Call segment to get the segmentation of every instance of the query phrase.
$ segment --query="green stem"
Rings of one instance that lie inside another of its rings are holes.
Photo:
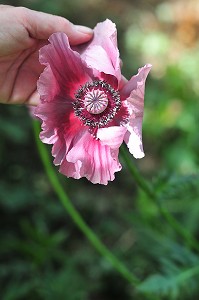
[[[197,240],[193,237],[189,231],[188,231],[183,227],[181,225],[172,215],[165,207],[163,207],[158,198],[158,196],[155,192],[152,187],[142,176],[137,169],[127,153],[126,149],[122,145],[121,150],[122,157],[126,164],[131,174],[138,185],[148,196],[151,200],[152,199],[158,208],[159,211],[164,218],[170,225],[186,242],[189,246],[197,251],[199,251],[199,244]]]
[[[43,143],[39,140],[38,136],[40,131],[40,126],[37,121],[33,121],[33,126],[37,145],[40,155],[43,164],[47,175],[52,186],[55,192],[65,208],[68,213],[74,222],[77,226],[83,233],[98,252],[109,261],[116,270],[127,280],[133,285],[136,286],[140,283],[139,279],[131,272],[127,269],[125,265],[111,253],[108,249],[100,240],[97,236],[90,228],[85,222],[79,213],[73,205],[66,193],[62,187],[53,168],[49,157],[49,153]]]
[[[156,196],[155,192],[153,190],[152,186],[144,179],[135,166],[132,162],[132,159],[130,159],[124,146],[123,146],[120,148],[121,150],[122,157],[126,164],[131,174],[140,188],[151,198],[155,200]]]

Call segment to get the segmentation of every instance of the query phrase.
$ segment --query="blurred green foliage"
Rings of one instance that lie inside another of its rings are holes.
[[[0,296],[2,300],[48,300],[52,299],[67,300],[113,300],[145,299],[145,293],[151,293],[153,299],[168,299],[193,300],[199,298],[199,254],[191,249],[173,230],[158,212],[157,208],[144,193],[139,190],[125,167],[107,187],[93,185],[85,180],[66,179],[60,175],[60,179],[74,203],[87,222],[108,246],[143,282],[136,291],[118,275],[104,258],[99,257],[69,218],[53,192],[42,167],[36,148],[32,131],[31,119],[25,106],[0,106],[0,246]],[[25,1],[4,1],[4,4],[19,5],[64,16],[75,23],[94,27],[98,22],[110,17],[116,24],[118,29],[118,40],[123,66],[123,74],[128,78],[137,72],[137,68],[147,63],[153,63],[153,68],[146,86],[145,109],[143,136],[146,158],[135,162],[141,171],[153,184],[160,200],[184,227],[197,238],[199,238],[199,191],[198,154],[199,146],[198,131],[199,111],[198,106],[199,92],[198,69],[199,60],[198,17],[198,1],[179,1],[93,0]]]

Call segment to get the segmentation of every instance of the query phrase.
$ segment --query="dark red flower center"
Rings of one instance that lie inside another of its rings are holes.
[[[82,86],[77,91],[75,95],[75,100],[73,104],[75,115],[78,116],[83,123],[91,128],[99,128],[104,127],[112,120],[119,110],[121,106],[120,96],[119,92],[112,88],[112,86],[105,81],[99,80],[95,80],[91,82],[88,82]]]

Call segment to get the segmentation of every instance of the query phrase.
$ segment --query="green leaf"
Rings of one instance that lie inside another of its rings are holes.
[[[187,294],[188,296],[190,289],[190,285],[194,283],[194,282],[190,280],[192,277],[199,274],[199,267],[198,265],[194,267],[182,270],[175,265],[168,261],[167,262],[167,267],[165,264],[165,268],[164,273],[160,273],[154,274],[150,276],[138,286],[138,290],[144,293],[151,293],[160,296],[165,296],[169,297],[169,299],[173,300],[178,299],[179,295],[183,295],[182,290],[183,290],[185,295]],[[195,285],[196,287],[198,281],[197,281]],[[183,298],[186,299],[188,298]]]
[[[199,178],[199,174],[195,173],[197,174],[178,176],[172,176],[163,190],[161,195],[160,198],[164,200],[175,199],[177,199],[181,201],[184,200],[198,199],[199,197],[199,184],[198,186]]]

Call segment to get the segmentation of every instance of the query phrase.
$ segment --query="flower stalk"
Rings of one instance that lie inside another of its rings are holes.
[[[40,126],[38,121],[33,120],[33,126],[37,147],[44,167],[49,180],[53,188],[59,199],[72,219],[76,225],[82,232],[86,237],[92,245],[103,257],[107,259],[116,270],[129,282],[135,287],[141,282],[133,273],[129,271],[123,263],[116,257],[112,253],[101,241],[88,225],[86,223],[83,219],[70,200],[70,199],[61,185],[55,172],[52,166],[48,152],[44,144],[40,141],[38,137],[40,130]]]

